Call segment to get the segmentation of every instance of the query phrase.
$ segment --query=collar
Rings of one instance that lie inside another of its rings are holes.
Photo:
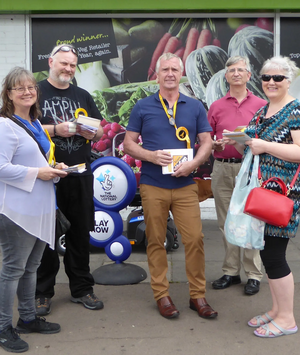
[[[186,103],[186,99],[184,94],[183,96],[183,94],[179,92],[178,104],[179,102],[183,102]],[[155,99],[160,103],[159,94],[159,89],[154,95]],[[165,100],[164,97],[163,99]]]
[[[49,81],[49,78],[45,79],[45,82],[46,80],[48,84],[53,88],[57,90],[60,90],[65,91],[69,89],[72,84],[70,82],[68,86],[69,87],[64,88],[60,88],[60,87],[55,85],[55,82],[53,82],[53,83]]]
[[[37,121],[39,120],[32,120],[32,116],[31,119],[31,124],[26,120],[19,116],[15,114],[14,115],[15,119],[16,118],[24,124],[28,128],[29,128],[32,132],[34,128],[39,131],[39,127],[40,128]]]
[[[230,95],[230,91],[229,90],[225,96],[225,99],[236,99],[236,98]],[[245,98],[244,99],[248,98],[249,96],[253,95],[251,91],[249,91],[246,87],[247,93],[247,94]]]

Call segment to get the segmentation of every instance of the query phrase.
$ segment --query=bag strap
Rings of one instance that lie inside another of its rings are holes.
[[[276,177],[272,177],[262,183],[261,186],[262,187],[266,187],[269,182],[276,182],[279,186],[281,188],[282,192],[283,195],[287,196],[289,192],[286,185],[282,179]]]
[[[290,191],[294,185],[298,177],[300,170],[300,163],[298,167],[298,168],[289,186],[289,190],[288,188],[286,196],[290,193]],[[259,119],[260,119],[261,113],[260,113],[257,118],[256,120],[255,135],[256,138],[259,138],[257,134],[257,127]],[[262,176],[261,175],[260,165],[258,168],[258,178],[261,183]],[[268,180],[267,181],[267,182],[272,179],[272,178]]]
[[[295,183],[297,179],[300,169],[300,165],[299,165],[297,170],[295,174],[291,183],[290,184],[289,192],[291,190]]]
[[[48,163],[48,160],[44,151],[41,145],[36,138],[30,129],[29,129],[19,120],[15,117],[13,115],[10,119],[15,123],[24,129],[31,137],[37,144],[41,152],[47,161]]]

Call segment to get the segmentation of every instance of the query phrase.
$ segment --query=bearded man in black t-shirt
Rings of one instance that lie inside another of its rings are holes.
[[[73,125],[75,111],[79,108],[86,110],[87,116],[102,119],[101,115],[89,93],[83,89],[75,86],[70,83],[74,77],[78,58],[78,54],[76,48],[70,45],[65,44],[56,47],[52,50],[49,60],[49,78],[39,83],[40,95],[39,101],[42,114],[41,122],[52,137],[56,147],[55,152],[56,161],[61,161],[70,166],[81,163],[86,163],[86,171],[80,174],[73,173],[58,182],[56,189],[58,206],[71,223],[71,229],[65,234],[66,251],[64,257],[65,271],[69,279],[69,285],[71,293],[71,301],[83,304],[86,308],[94,310],[103,308],[103,304],[93,292],[94,281],[89,269],[89,231],[94,230],[93,177],[90,166],[91,141],[100,139],[103,133],[101,125],[96,133],[81,130],[78,126]],[[37,273],[36,302],[37,315],[42,316],[50,313],[51,305],[51,299],[54,295],[55,279],[59,269],[59,257],[57,251],[51,249],[47,245]]]

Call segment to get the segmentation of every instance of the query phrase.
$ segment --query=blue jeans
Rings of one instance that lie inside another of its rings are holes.
[[[0,214],[0,244],[2,252],[2,269],[0,275],[0,332],[12,324],[14,298],[17,293],[18,299],[18,309],[21,320],[30,321],[35,318],[35,298],[36,276],[36,271],[39,265],[46,243],[40,240],[27,232],[4,215]]]

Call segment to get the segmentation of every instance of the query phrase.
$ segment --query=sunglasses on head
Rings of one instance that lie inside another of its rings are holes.
[[[281,82],[285,79],[287,79],[289,78],[283,75],[272,75],[265,74],[261,75],[261,77],[262,81],[269,82],[272,78],[274,82]]]
[[[78,58],[78,52],[76,48],[72,46],[68,45],[63,45],[57,49],[52,55],[52,57],[56,54],[61,51],[66,52],[72,51]]]

